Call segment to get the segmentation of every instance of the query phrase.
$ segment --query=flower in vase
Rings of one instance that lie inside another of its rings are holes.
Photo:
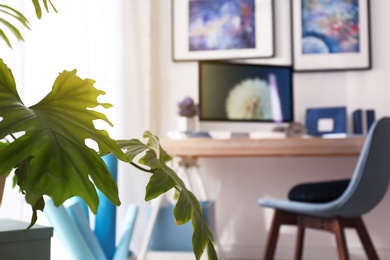
[[[195,103],[191,97],[185,97],[182,101],[178,102],[178,114],[183,117],[194,117],[198,112],[198,107]]]

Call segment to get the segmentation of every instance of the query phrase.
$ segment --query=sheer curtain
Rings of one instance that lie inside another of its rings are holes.
[[[150,0],[122,0],[118,1],[102,0],[52,0],[58,11],[58,15],[51,10],[48,15],[45,11],[41,20],[36,19],[31,1],[13,1],[9,4],[23,9],[31,23],[32,31],[25,30],[24,35],[27,42],[21,43],[13,42],[14,48],[11,52],[4,44],[0,45],[2,52],[0,56],[13,71],[21,97],[28,106],[34,104],[43,98],[51,89],[53,83],[58,74],[64,70],[70,70],[77,69],[80,78],[91,78],[96,80],[95,87],[104,90],[107,94],[100,99],[115,106],[104,111],[107,116],[114,125],[114,128],[104,125],[99,126],[108,130],[111,137],[120,139],[141,138],[143,131],[150,129],[151,122],[150,95],[150,59]],[[120,163],[118,182],[122,204],[118,209],[118,226],[119,228],[128,203],[139,203],[142,207],[146,183],[149,176],[136,170],[131,166]],[[2,206],[0,212],[0,217],[7,217],[29,221],[31,210],[25,203],[23,198],[16,189],[11,188],[12,181],[8,179]],[[143,214],[141,212],[137,226],[134,241],[136,248],[142,239]],[[42,214],[38,221],[44,222],[46,217]],[[55,252],[53,257],[62,255]]]

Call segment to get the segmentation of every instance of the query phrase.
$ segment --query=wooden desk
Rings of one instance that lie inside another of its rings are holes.
[[[241,138],[237,138],[222,140],[218,139],[200,138],[183,139],[181,140],[163,139],[160,141],[162,146],[171,156],[178,157],[255,157],[259,156],[264,157],[273,157],[290,156],[294,157],[301,156],[335,157],[344,156],[358,156],[362,148],[365,138],[363,137],[355,137],[328,139],[321,138],[310,137],[306,138],[255,139]]]
[[[259,139],[235,138],[223,140],[219,139],[203,138],[196,138],[175,140],[171,139],[161,139],[160,142],[162,146],[172,157],[176,157],[180,160],[179,165],[187,176],[190,186],[194,187],[191,180],[192,176],[196,178],[197,187],[200,192],[200,198],[204,200],[208,199],[207,192],[202,178],[199,172],[199,167],[196,160],[200,157],[212,157],[210,158],[223,157],[285,157],[289,156],[296,157],[301,157],[305,156],[312,157],[316,156],[321,157],[358,156],[362,148],[365,138],[363,137],[350,137],[346,138],[333,139],[315,138],[292,138],[270,139]],[[145,257],[150,239],[158,213],[161,201],[157,201],[148,227],[142,248],[139,254],[141,260]],[[220,250],[219,239],[215,238],[216,245]],[[223,252],[219,250],[219,257],[223,259]]]

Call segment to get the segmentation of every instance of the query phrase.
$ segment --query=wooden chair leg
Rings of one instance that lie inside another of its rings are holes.
[[[285,212],[279,210],[275,210],[271,227],[267,240],[266,249],[264,253],[264,260],[272,260],[274,259],[280,226],[283,224],[294,225],[298,225],[297,239],[294,260],[301,260],[303,256],[303,248],[305,232],[305,227],[331,231],[334,233],[336,238],[339,260],[350,260],[344,231],[344,228],[349,227],[355,228],[361,240],[363,246],[369,260],[380,260],[370,238],[363,221],[361,217],[355,218],[334,218],[325,220],[320,218],[303,216]]]
[[[349,255],[348,253],[346,241],[343,228],[344,228],[340,219],[338,218],[334,218],[331,223],[332,229],[336,237],[337,246],[339,258],[341,260],[349,260]]]
[[[295,252],[294,260],[301,260],[303,255],[303,247],[305,231],[304,227],[298,226],[297,237]]]
[[[270,260],[274,259],[275,251],[279,233],[280,225],[281,227],[283,217],[281,212],[277,210],[275,210],[271,226],[271,228],[268,235],[266,246],[263,258],[265,260]]]
[[[305,228],[303,227],[298,226],[297,239],[295,247],[295,254],[294,259],[297,260],[301,260],[303,255],[303,242],[305,238]]]
[[[378,254],[377,253],[373,245],[366,228],[364,223],[361,217],[354,219],[354,224],[357,232],[359,236],[366,253],[368,259],[373,260],[379,260]]]

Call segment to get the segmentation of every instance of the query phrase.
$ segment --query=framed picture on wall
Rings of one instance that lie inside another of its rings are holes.
[[[178,61],[201,60],[213,60],[243,58],[258,58],[273,57],[274,53],[273,3],[274,0],[172,0],[173,60]]]
[[[326,71],[349,70],[362,70],[371,68],[370,25],[370,17],[369,0],[292,0],[292,17],[293,65],[295,71]]]

